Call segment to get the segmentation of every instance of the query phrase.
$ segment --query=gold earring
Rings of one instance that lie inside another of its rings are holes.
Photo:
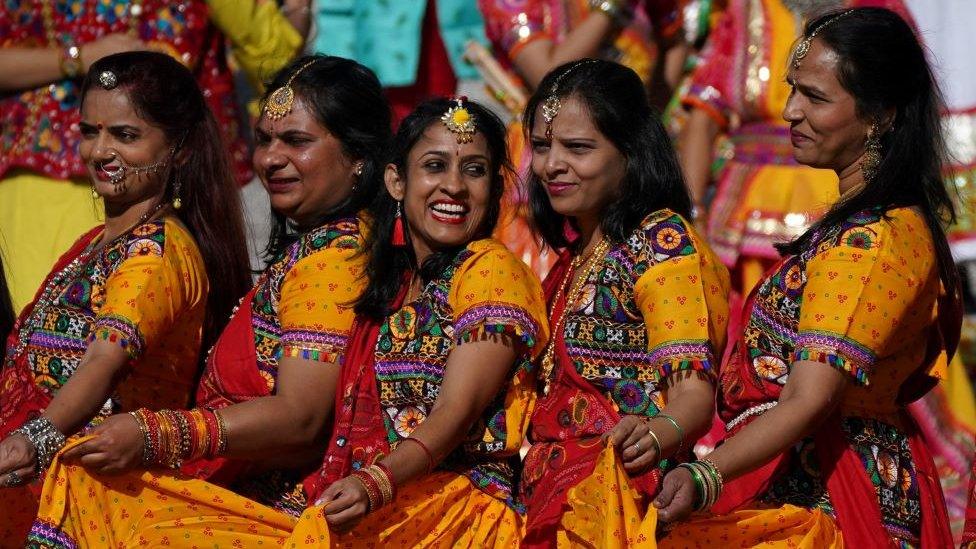
[[[880,131],[877,123],[873,123],[867,133],[865,144],[865,151],[860,167],[865,183],[869,183],[875,178],[877,171],[882,159],[882,147],[880,139]]]

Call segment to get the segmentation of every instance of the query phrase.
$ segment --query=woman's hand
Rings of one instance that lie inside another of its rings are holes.
[[[693,511],[698,497],[696,484],[689,471],[683,467],[678,467],[670,472],[664,477],[662,490],[652,503],[658,510],[658,516],[662,522],[675,522],[685,520]]]
[[[357,525],[368,512],[369,502],[368,495],[365,487],[360,480],[352,476],[348,476],[330,485],[317,501],[316,505],[325,505],[324,511],[326,519],[331,529],[340,533],[349,531]]]
[[[638,475],[658,464],[660,449],[651,435],[649,427],[641,417],[632,415],[625,415],[611,431],[603,435],[604,441],[608,438],[620,454],[623,461],[624,468],[629,474]]]
[[[23,435],[15,433],[9,436],[0,443],[0,487],[11,487],[21,485],[33,480],[36,476],[36,465],[37,461],[36,450],[32,443]]]
[[[90,432],[96,437],[66,451],[62,458],[65,462],[75,461],[87,469],[100,474],[118,474],[142,466],[144,451],[144,437],[135,418],[128,414],[118,414],[110,417]]]
[[[116,32],[105,36],[96,40],[81,46],[81,50],[80,57],[83,64],[83,70],[86,72],[91,65],[102,58],[113,54],[125,52],[143,50],[147,49],[146,44],[141,40],[123,32]]]

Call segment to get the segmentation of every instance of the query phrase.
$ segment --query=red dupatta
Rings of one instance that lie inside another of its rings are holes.
[[[22,351],[19,355],[6,357],[0,374],[0,439],[4,438],[13,430],[19,427],[28,420],[41,414],[50,403],[52,396],[39,388],[35,382],[34,373],[27,361],[27,353]],[[7,339],[6,346],[7,352],[13,352],[18,344],[21,328],[33,312],[45,289],[55,276],[83,253],[90,244],[102,231],[103,227],[99,226],[86,233],[74,243],[68,251],[60,257],[37,291],[33,300],[20,314]]]
[[[814,433],[814,443],[825,483],[845,543],[855,547],[896,547],[883,524],[876,491],[867,475],[860,457],[849,444],[841,426],[843,416],[835,411]],[[904,410],[901,422],[909,442],[919,485],[922,514],[920,539],[923,547],[951,547],[952,541],[947,510],[933,459],[910,415]],[[941,298],[938,306],[939,312],[937,324],[932,327],[926,358],[916,372],[903,383],[900,402],[906,404],[920,398],[933,387],[935,380],[929,375],[933,365],[943,351],[950,358],[958,345],[962,310],[957,298]],[[753,502],[768,490],[772,481],[782,473],[786,458],[785,452],[757,469],[726,484],[720,499],[711,509],[713,513],[723,514]],[[747,346],[740,339],[723,367],[722,388],[726,387],[726,377],[748,379],[751,362],[746,355]],[[751,294],[742,312],[741,330],[745,328],[752,313],[759,284]],[[767,403],[779,398],[779,386],[770,391],[767,386]],[[747,388],[740,396],[755,403],[757,393]],[[728,434],[727,439],[755,418],[757,414],[739,425]],[[779,263],[766,276],[781,268]]]
[[[591,475],[597,459],[604,446],[600,436],[612,429],[621,419],[616,404],[578,373],[568,353],[562,329],[551,335],[555,353],[555,365],[549,394],[538,398],[530,423],[532,445],[525,459],[522,480],[527,512],[526,533],[521,545],[525,548],[550,547],[555,544],[556,531],[567,506],[568,491]],[[563,253],[542,285],[549,306],[551,326],[568,304],[566,295],[556,302],[555,297],[570,266],[569,253]],[[633,487],[649,498],[655,494],[661,477],[661,469],[654,468],[639,476],[630,478]]]
[[[219,409],[238,403],[270,395],[272,391],[258,368],[252,321],[252,300],[260,284],[257,284],[243,299],[236,312],[222,332],[207,359],[205,369],[196,393],[197,406],[213,409]],[[183,464],[182,473],[223,485],[229,485],[252,466],[251,461],[218,457],[211,459],[199,459]]]
[[[358,315],[355,321],[341,369],[338,393],[335,403],[333,428],[321,469],[305,478],[304,485],[307,501],[314,503],[331,484],[349,475],[352,471],[373,463],[389,453],[390,449],[383,413],[379,398],[375,372],[375,352],[380,329],[385,319],[374,319]],[[396,310],[401,307],[408,285],[404,284],[391,309]]]

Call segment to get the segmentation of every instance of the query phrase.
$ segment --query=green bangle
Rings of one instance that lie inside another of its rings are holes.
[[[664,419],[670,422],[678,434],[679,440],[677,449],[673,455],[680,454],[684,446],[684,431],[675,419],[671,416],[667,414],[660,413],[653,417]]]
[[[699,503],[694,510],[698,511],[702,509],[707,496],[706,491],[705,482],[701,474],[693,463],[683,463],[677,466],[688,470],[692,476],[697,488]]]

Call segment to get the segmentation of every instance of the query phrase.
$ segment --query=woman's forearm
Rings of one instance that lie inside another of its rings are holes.
[[[558,44],[549,39],[538,39],[524,46],[517,54],[513,60],[515,67],[531,88],[535,89],[548,72],[563,64],[574,60],[596,56],[604,39],[613,29],[613,21],[603,14],[595,13],[585,19]]]
[[[753,421],[734,436],[728,439],[712,453],[708,457],[722,473],[724,480],[729,481],[752,471],[764,465],[812,432],[830,415],[840,402],[848,381],[844,375],[824,364],[801,361],[793,365],[787,385],[783,390],[777,405]]]
[[[714,386],[709,382],[690,374],[679,381],[673,382],[667,393],[667,404],[656,417],[652,417],[648,423],[661,445],[661,458],[671,457],[679,449],[685,450],[709,429],[714,415]],[[671,417],[677,425],[664,418],[663,415]]]
[[[91,421],[114,391],[119,376],[130,359],[126,351],[113,343],[97,340],[92,342],[77,369],[67,382],[58,391],[43,414],[64,434],[70,435],[75,433]]]
[[[0,91],[12,91],[37,88],[59,80],[63,78],[60,66],[60,50],[53,48],[38,48],[6,47],[0,49]]]
[[[476,420],[480,412],[466,403],[459,402],[455,404],[448,403],[435,405],[430,414],[409,437],[421,441],[423,445],[413,442],[401,442],[397,448],[381,461],[389,468],[396,483],[400,485],[425,474],[428,468],[433,469],[439,461],[449,454],[461,443]],[[424,446],[430,453],[430,457],[424,450]],[[435,463],[428,462],[431,457]]]
[[[713,151],[713,144],[719,129],[717,123],[704,111],[700,109],[694,109],[690,114],[687,123],[680,133],[679,140],[679,158],[684,177],[694,204],[698,206],[703,204],[710,177],[710,173]]]
[[[228,439],[226,455],[230,457],[265,460],[269,454],[284,451],[291,453],[308,451],[313,448],[321,448],[327,434],[332,407],[331,402],[320,401],[321,406],[312,407],[304,406],[283,395],[273,395],[243,402],[218,410],[225,425]]]

